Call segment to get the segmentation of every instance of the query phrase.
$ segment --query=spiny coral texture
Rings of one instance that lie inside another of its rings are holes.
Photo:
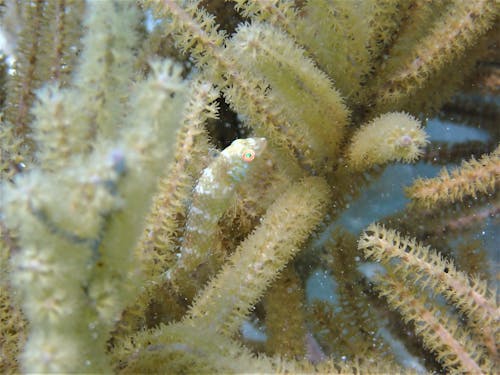
[[[497,355],[497,336],[500,329],[500,310],[496,305],[494,292],[488,289],[485,281],[472,279],[462,272],[458,271],[451,261],[444,259],[441,255],[417,242],[413,239],[402,237],[394,230],[388,230],[378,225],[371,225],[361,237],[359,243],[359,248],[363,250],[367,258],[381,262],[390,268],[390,273],[404,278],[404,282],[413,285],[419,285],[445,297],[467,316],[469,328],[483,340],[483,344],[495,359]],[[397,296],[391,296],[393,306],[400,305],[394,301],[400,301],[401,305],[406,304],[406,300]],[[466,366],[461,369],[468,372],[477,372],[479,368]],[[416,311],[411,314],[405,313],[405,316],[420,316]],[[385,294],[392,294],[392,288],[387,288]],[[457,355],[456,348],[452,348],[451,355]],[[428,345],[437,345],[430,340]],[[467,359],[463,360],[471,365]],[[452,336],[448,331],[447,335]]]
[[[295,136],[301,140],[302,148],[307,148],[306,154],[311,155],[313,165],[319,166],[325,160],[330,161],[323,168],[331,169],[337,152],[344,128],[347,124],[349,113],[343,102],[340,93],[335,89],[327,76],[314,66],[313,61],[307,58],[304,51],[294,44],[294,40],[280,30],[265,24],[254,24],[241,26],[228,45],[228,49],[236,57],[239,64],[252,76],[263,76],[273,89],[270,100],[283,106],[283,115],[288,119],[294,119],[290,126],[295,130]],[[308,127],[300,127],[301,123],[307,123]]]
[[[272,354],[287,353],[286,358],[291,358],[304,357],[307,353],[312,358],[314,354],[306,352],[306,340],[308,340],[308,333],[303,323],[305,316],[304,291],[302,287],[300,279],[293,268],[287,267],[270,287],[266,295],[264,303],[266,307],[266,319],[267,323],[266,330],[267,337],[266,344],[268,354]],[[287,309],[290,304],[296,307],[292,310]]]
[[[168,139],[170,131],[176,127],[175,116],[163,117],[166,121],[161,122],[162,132],[153,132],[155,118],[179,103],[181,96],[175,94],[184,90],[177,73],[170,72],[171,65],[154,65],[155,73],[150,80],[137,87],[134,107],[139,110],[129,118],[131,124],[140,119],[142,127],[129,126],[114,145],[95,144],[95,151],[87,156],[75,155],[66,168],[56,173],[39,171],[17,176],[15,187],[4,187],[3,205],[9,226],[19,228],[21,252],[13,259],[13,266],[18,270],[12,280],[24,297],[23,310],[32,324],[25,352],[24,369],[55,372],[89,368],[102,369],[107,368],[103,352],[109,328],[116,321],[135,286],[122,280],[134,277],[134,259],[130,256],[140,228],[137,224],[138,215],[150,206],[141,194],[154,186],[161,161],[169,152],[169,148],[163,143],[158,142],[161,138]],[[64,353],[58,353],[57,343],[64,341]],[[55,203],[63,195],[68,203],[60,206]],[[149,150],[149,156],[142,155],[145,149]],[[80,340],[72,340],[71,336],[80,336]],[[59,189],[53,189],[55,184],[61,184]],[[85,364],[90,357],[91,363]]]
[[[457,318],[447,316],[436,306],[426,307],[432,303],[425,297],[421,297],[416,289],[408,286],[390,277],[378,279],[380,284],[379,288],[381,296],[386,298],[390,307],[399,311],[404,317],[405,322],[414,322],[417,335],[421,336],[426,347],[436,353],[436,358],[441,362],[451,371],[457,371],[463,373],[488,373],[492,371],[492,365],[482,348],[474,342],[468,332],[462,329]]]
[[[418,120],[407,114],[403,113],[391,113],[382,115],[363,126],[354,134],[348,152],[349,166],[357,170],[362,170],[372,166],[384,164],[393,161],[398,161],[411,162],[417,159],[422,154],[426,141],[426,135],[421,126]]]
[[[449,6],[439,23],[422,39],[414,50],[405,57],[402,63],[403,67],[390,77],[389,86],[382,91],[381,99],[385,98],[386,93],[400,92],[407,96],[424,85],[446,64],[451,62],[458,56],[462,55],[476,40],[477,35],[490,28],[498,11],[498,3],[486,0],[481,0],[470,2],[464,2],[458,1]]]
[[[498,2],[491,0],[465,1],[388,0],[342,1],[236,0],[232,2],[245,20],[229,35],[203,7],[208,1],[143,0],[143,10],[130,0],[88,1],[14,1],[0,2],[3,32],[18,43],[11,72],[1,63],[1,123],[0,280],[0,370],[8,372],[237,373],[390,373],[419,370],[483,373],[498,371],[498,308],[488,285],[465,272],[484,263],[485,253],[468,253],[471,265],[452,261],[452,250],[445,255],[375,224],[366,230],[357,249],[352,236],[337,228],[340,214],[389,163],[414,161],[437,146],[427,141],[424,119],[439,109],[465,80],[475,82],[488,65],[492,76],[498,73],[499,54],[492,44],[497,38]],[[425,238],[442,251],[452,239],[435,228],[467,228],[455,242],[464,242],[497,208],[496,188],[499,180],[498,151],[463,165],[458,171],[414,183],[408,190],[413,202],[393,225],[414,229],[421,240],[421,233],[439,232],[439,236]],[[223,101],[238,115],[240,138],[221,151],[215,151],[208,129]],[[315,268],[327,269],[334,280],[329,301],[306,302],[305,284]],[[428,223],[417,218],[436,216],[433,204],[459,201],[468,197],[476,198],[465,206],[448,207]],[[250,321],[268,336],[263,344],[239,332]],[[486,120],[499,111],[492,107],[480,122],[493,138],[480,149],[498,141],[498,130]],[[363,259],[379,261],[386,271],[369,277]],[[155,55],[179,58],[190,71],[185,73],[168,59],[160,61]],[[211,9],[228,10],[231,2],[212,1]],[[386,302],[402,319],[387,319]],[[421,336],[425,346],[406,333],[412,327]]]
[[[319,222],[324,213],[324,204],[328,199],[329,188],[321,178],[310,177],[286,190],[283,195],[270,206],[260,226],[248,237],[241,244],[217,276],[210,282],[205,290],[195,299],[195,303],[190,313],[194,317],[206,319],[209,329],[225,333],[230,336],[236,332],[247,313],[246,309],[255,304],[263,291],[276,276],[276,270],[281,270],[297,251],[301,243],[305,241],[309,233]],[[239,277],[233,279],[238,270],[244,268],[248,269],[242,281]],[[288,203],[293,201],[295,206],[289,208]]]
[[[452,202],[461,201],[468,197],[476,198],[480,194],[493,193],[498,186],[500,179],[500,149],[498,146],[492,154],[482,156],[480,160],[463,161],[461,166],[452,170],[450,174],[445,168],[435,179],[418,180],[407,190],[407,194],[417,203],[427,207],[444,202]]]

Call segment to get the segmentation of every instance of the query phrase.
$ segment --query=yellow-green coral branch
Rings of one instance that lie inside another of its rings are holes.
[[[235,8],[240,11],[244,17],[250,17],[256,20],[269,22],[269,23],[279,27],[288,32],[292,32],[292,26],[297,20],[297,13],[294,7],[294,1],[288,0],[231,0],[236,3]]]
[[[84,26],[93,31],[85,35],[82,41],[83,47],[81,59],[81,64],[75,74],[75,84],[79,87],[82,98],[82,103],[78,103],[87,118],[89,126],[93,126],[93,130],[100,135],[113,139],[117,134],[123,119],[119,116],[122,104],[128,93],[132,72],[134,58],[133,54],[138,38],[139,13],[134,2],[129,0],[123,1],[108,0],[108,1],[89,1]]]
[[[166,176],[160,179],[157,193],[153,199],[152,209],[148,217],[145,232],[137,249],[139,258],[143,261],[144,274],[152,281],[175,264],[175,254],[176,238],[182,230],[183,221],[186,216],[186,203],[202,168],[208,161],[209,146],[208,135],[204,127],[206,119],[217,117],[217,109],[214,102],[218,95],[217,91],[207,82],[196,81],[193,85],[189,102],[187,103],[182,127],[178,130],[174,160]]]
[[[365,2],[369,21],[369,35],[367,41],[367,46],[373,60],[382,58],[382,55],[388,47],[398,35],[398,30],[401,25],[407,9],[410,5],[416,5],[410,0],[369,0]]]
[[[254,24],[241,26],[228,44],[228,52],[235,56],[238,63],[250,76],[263,77],[264,81],[269,83],[270,89],[268,100],[284,108],[284,114],[291,126],[302,138],[301,150],[311,158],[315,169],[321,173],[322,168],[330,171],[335,161],[349,116],[349,112],[344,104],[341,96],[327,76],[314,65],[313,61],[305,56],[305,51],[293,42],[295,41],[280,30],[263,23],[252,23]]]
[[[29,137],[31,117],[30,109],[34,99],[34,91],[41,83],[38,75],[37,66],[47,63],[44,59],[44,55],[40,48],[40,29],[43,22],[43,13],[44,5],[43,1],[18,3],[18,7],[23,10],[22,30],[20,34],[16,54],[16,62],[14,66],[14,73],[7,82],[7,89],[5,101],[5,122],[0,125],[0,138],[3,138],[0,166],[0,176],[9,178],[22,171],[32,163],[33,143]]]
[[[399,68],[389,77],[387,84],[383,85],[381,91],[377,93],[377,105],[384,105],[384,102],[395,103],[403,97],[408,97],[427,83],[428,79],[453,61],[476,43],[480,37],[490,29],[499,15],[500,9],[498,3],[494,0],[485,0],[469,1],[455,0],[446,10],[445,15],[415,47],[406,57]]]
[[[314,58],[320,68],[329,75],[342,95],[348,102],[352,101],[355,95],[360,89],[361,79],[363,75],[369,71],[370,54],[366,44],[370,30],[367,20],[368,16],[365,12],[365,2],[356,2],[354,7],[353,2],[345,1],[309,0],[305,6],[303,15],[294,26],[292,33],[297,40]]]
[[[223,373],[232,374],[253,372],[257,373],[270,374],[275,372],[270,359],[263,356],[256,357],[247,349],[237,342],[213,331],[203,331],[202,327],[196,327],[197,322],[189,319],[180,324],[175,324],[167,326],[163,325],[151,331],[144,331],[135,336],[127,343],[115,349],[113,356],[117,359],[117,363],[121,364],[120,373],[129,374],[145,374],[152,373],[179,374],[185,372],[202,374],[207,373]]]
[[[306,343],[307,331],[305,323],[305,296],[301,281],[291,264],[282,273],[266,294],[264,299],[264,303],[266,314],[266,352],[271,355],[276,354],[280,355],[286,358],[303,358],[306,354]]]
[[[260,226],[248,237],[242,243],[219,274],[215,277],[195,300],[189,316],[209,329],[230,336],[237,331],[252,306],[256,303],[270,283],[299,249],[301,245],[320,221],[325,213],[325,207],[329,199],[329,189],[322,178],[312,177],[290,187],[284,194],[273,203],[266,213]],[[245,275],[241,280],[241,273],[244,269]]]
[[[221,78],[216,76],[221,72],[220,67],[225,70],[226,63],[222,56],[222,47],[224,43],[225,33],[218,30],[214,18],[207,13],[204,9],[199,7],[200,0],[189,0],[185,1],[175,0],[164,0],[158,1],[146,0],[142,0],[143,3],[153,9],[157,15],[164,17],[171,16],[174,21],[169,30],[174,33],[178,46],[185,51],[188,51],[196,61],[199,66],[205,66],[209,63],[217,66],[209,67],[216,75],[210,77],[218,82]]]
[[[427,142],[427,137],[421,126],[420,122],[409,114],[396,112],[381,115],[367,124],[363,125],[353,136],[347,152],[347,159],[350,167],[354,170],[362,171],[378,165],[381,165],[393,161],[411,162],[417,159],[423,152],[423,148]]]
[[[270,144],[280,147],[280,151],[286,159],[285,163],[294,164],[296,158],[304,165],[311,167],[312,163],[309,156],[303,148],[304,140],[292,128],[284,114],[284,109],[276,103],[270,103],[266,97],[267,83],[248,75],[242,74],[239,70],[235,57],[223,50],[224,38],[224,33],[217,30],[213,18],[202,9],[197,8],[199,1],[188,1],[183,7],[178,0],[164,0],[160,2],[143,1],[152,8],[161,16],[171,16],[173,21],[171,29],[177,42],[182,49],[190,52],[199,66],[205,68],[205,74],[219,86],[230,105],[239,113],[245,116],[246,123],[253,128],[256,136],[266,138]]]
[[[60,89],[55,85],[48,85],[37,92],[37,100],[32,110],[34,117],[32,124],[33,132],[33,138],[37,144],[36,154],[38,165],[45,170],[56,171],[68,166],[70,157],[74,155],[87,153],[91,149],[90,142],[92,135],[92,130],[87,122],[82,120],[81,114],[82,108],[75,104],[82,100],[82,94],[76,90],[66,89]]]
[[[440,203],[461,201],[467,197],[475,197],[479,194],[485,194],[494,191],[500,181],[500,145],[489,155],[485,155],[479,160],[464,161],[460,167],[451,171],[451,175],[446,169],[443,169],[438,177],[430,179],[419,179],[410,187],[406,191],[407,195],[416,203],[425,207],[430,208],[436,204]]]
[[[137,86],[132,104],[134,109],[119,140],[111,145],[104,140],[97,144],[93,152],[86,157],[75,155],[68,166],[56,173],[36,169],[17,178],[13,186],[5,186],[2,202],[7,224],[19,230],[19,243],[22,248],[13,259],[13,281],[23,301],[23,310],[30,322],[30,335],[22,356],[24,370],[30,372],[109,371],[105,348],[110,330],[125,306],[134,295],[138,285],[129,281],[137,274],[133,255],[133,246],[141,231],[145,214],[149,207],[149,201],[164,160],[171,155],[172,136],[178,124],[178,109],[182,108],[184,87],[179,71],[168,62],[153,65],[154,74],[152,78]]]
[[[16,298],[15,292],[12,288],[10,279],[11,275],[11,268],[9,264],[9,259],[12,253],[19,250],[15,248],[14,237],[0,220],[0,320],[1,324],[0,335],[0,373],[12,373],[19,372],[20,368],[18,358],[26,339],[27,327],[27,321]]]
[[[133,337],[130,342],[115,349],[113,355],[118,366],[117,372],[122,374],[157,373],[173,374],[186,373],[217,373],[232,374],[245,373],[268,374],[346,374],[401,373],[401,368],[378,361],[374,363],[370,360],[356,359],[347,362],[334,360],[329,358],[319,364],[315,365],[305,359],[299,360],[277,357],[272,358],[261,354],[257,356],[244,347],[238,342],[212,331],[205,331],[196,326],[196,321],[188,319],[182,323],[167,326],[163,325],[151,331],[144,331]]]
[[[58,81],[59,86],[66,86],[68,83],[69,76],[73,69],[75,61],[77,57],[76,51],[80,48],[80,39],[83,29],[81,23],[84,14],[85,2],[77,0],[56,0],[47,2],[44,12],[44,18],[41,29],[40,49],[47,55],[45,63],[37,65],[38,75],[43,81]]]
[[[29,113],[34,96],[34,91],[40,83],[36,73],[37,64],[40,64],[40,37],[39,33],[43,17],[43,12],[44,4],[41,0],[36,2],[27,2],[23,4],[25,15],[24,23],[19,42],[15,75],[9,82],[7,94],[7,103],[5,116],[7,121],[15,125],[17,135],[24,135],[29,132],[30,112]]]

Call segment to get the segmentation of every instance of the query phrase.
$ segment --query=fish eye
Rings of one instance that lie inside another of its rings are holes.
[[[250,162],[254,160],[255,156],[255,151],[250,149],[249,150],[245,150],[242,155],[242,160],[246,162]]]

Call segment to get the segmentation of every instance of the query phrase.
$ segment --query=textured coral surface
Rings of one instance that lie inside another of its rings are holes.
[[[294,0],[46,0],[30,1],[0,0],[0,372],[5,373],[406,373],[499,373],[500,310],[497,304],[500,159],[499,142],[500,4],[494,0],[366,0],[360,1]]]

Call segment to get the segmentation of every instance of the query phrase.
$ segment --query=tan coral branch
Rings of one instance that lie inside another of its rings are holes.
[[[469,324],[483,339],[489,351],[496,356],[497,352],[495,340],[495,327],[498,327],[500,320],[500,309],[496,306],[493,295],[485,286],[484,282],[470,279],[462,272],[458,271],[452,262],[444,259],[436,252],[412,239],[401,236],[394,230],[389,230],[378,224],[371,224],[361,237],[358,247],[364,251],[366,256],[388,265],[390,264],[390,268],[404,273],[411,282],[420,282],[434,291],[443,295],[457,306],[470,320]],[[394,265],[394,261],[400,262]]]
[[[322,178],[310,177],[288,189],[268,210],[260,226],[242,243],[222,270],[196,299],[190,312],[190,317],[199,321],[204,326],[229,336],[236,332],[251,307],[255,304],[272,281],[296,252],[322,218],[325,212],[325,205],[329,198],[329,189]],[[240,272],[244,272],[243,278]]]
[[[479,161],[473,159],[467,162],[463,162],[461,167],[452,171],[451,174],[444,168],[438,177],[430,179],[418,179],[412,186],[407,189],[407,194],[414,202],[427,208],[431,207],[438,203],[446,202],[448,203],[460,201],[467,197],[476,197],[478,193],[493,193],[500,180],[500,145],[492,154],[483,156]]]

